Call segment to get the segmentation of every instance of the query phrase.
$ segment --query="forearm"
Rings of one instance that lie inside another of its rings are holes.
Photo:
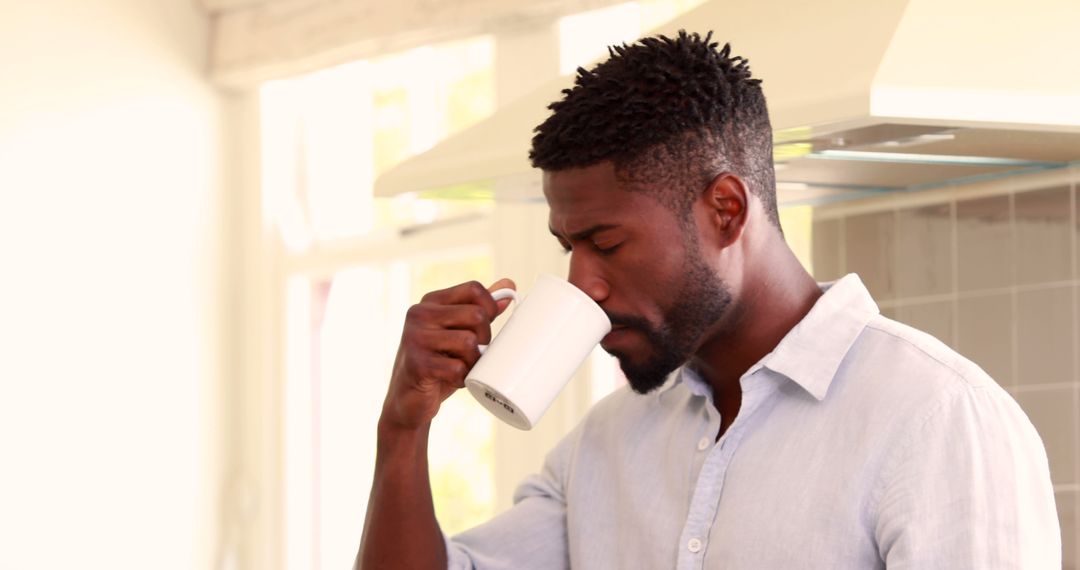
[[[405,569],[445,569],[447,565],[445,542],[434,513],[427,459],[427,443],[430,424],[416,430],[394,428],[379,422],[377,455],[371,494],[357,565],[360,570]]]

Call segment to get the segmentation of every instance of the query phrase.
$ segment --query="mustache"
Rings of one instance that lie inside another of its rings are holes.
[[[651,332],[653,328],[647,320],[640,316],[611,312],[605,312],[611,322],[613,328],[620,326],[629,328],[638,329],[647,332]]]

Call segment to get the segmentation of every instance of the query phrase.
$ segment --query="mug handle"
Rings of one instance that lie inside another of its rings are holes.
[[[490,293],[495,301],[506,299],[512,299],[513,302],[518,302],[518,297],[517,293],[514,289],[506,288],[501,288]],[[489,345],[478,345],[479,352],[483,354]]]

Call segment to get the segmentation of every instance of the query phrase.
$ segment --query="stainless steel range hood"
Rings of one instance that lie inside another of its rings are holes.
[[[733,52],[747,57],[756,76],[763,78],[775,131],[778,188],[781,204],[817,203],[892,191],[916,191],[955,183],[1063,167],[1080,160],[1080,43],[1075,40],[1080,24],[1080,0],[1037,0],[1023,3],[1000,0],[823,0],[812,2],[773,0],[742,2],[713,0],[650,33],[714,30],[714,38],[732,43]],[[492,117],[385,173],[376,182],[377,197],[497,180],[498,200],[540,200],[539,175],[526,162],[532,128],[549,114],[546,108],[573,79],[564,77],[504,107]]]

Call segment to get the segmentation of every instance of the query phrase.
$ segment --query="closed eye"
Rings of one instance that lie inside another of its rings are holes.
[[[599,245],[593,244],[594,250],[599,254],[603,256],[608,256],[612,254],[619,248],[621,244],[617,244],[612,246],[606,247],[600,247]]]

